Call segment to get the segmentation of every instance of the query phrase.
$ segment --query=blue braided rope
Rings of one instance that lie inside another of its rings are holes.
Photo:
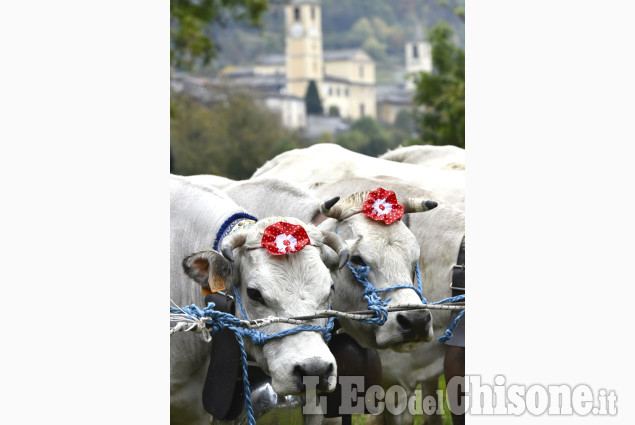
[[[433,304],[442,304],[452,302],[461,301],[465,299],[465,294],[464,294],[452,297],[450,297],[436,302],[430,303]]]
[[[180,308],[170,306],[171,313],[180,313],[184,312],[192,316],[200,319],[206,317],[211,319],[205,321],[206,326],[210,329],[212,336],[222,329],[228,329],[234,333],[241,351],[241,355],[243,374],[243,383],[245,398],[247,419],[249,425],[255,425],[256,423],[250,397],[251,393],[248,377],[248,369],[247,356],[244,344],[244,338],[246,337],[252,340],[255,345],[262,345],[272,339],[294,334],[304,331],[313,331],[320,332],[325,341],[329,342],[334,325],[334,316],[328,319],[325,327],[310,325],[304,325],[289,329],[270,335],[257,330],[240,327],[241,321],[233,315],[215,310],[215,304],[211,301],[206,308],[202,309],[194,304]]]
[[[234,214],[224,221],[217,233],[213,246],[214,250],[218,251],[218,248],[222,241],[222,240],[226,235],[226,233],[236,221],[247,219],[258,221],[258,219],[246,213],[241,212]]]
[[[439,342],[443,343],[452,338],[453,336],[453,331],[457,325],[460,319],[464,316],[466,310],[462,310],[457,316],[448,329],[446,329],[444,336],[443,336],[439,338]]]
[[[362,293],[368,305],[368,309],[374,311],[375,316],[371,318],[364,318],[359,320],[368,323],[377,324],[381,326],[385,323],[388,317],[388,313],[386,309],[391,298],[389,297],[384,301],[376,294],[377,290],[367,277],[370,272],[370,266],[361,266],[355,269],[350,262],[346,262],[349,268],[359,283],[361,283],[363,287],[363,291]]]
[[[396,285],[381,289],[376,289],[372,283],[366,277],[370,271],[370,266],[361,266],[356,269],[348,262],[349,267],[358,281],[364,288],[363,294],[368,304],[368,308],[375,311],[375,317],[370,319],[366,318],[360,320],[367,323],[374,323],[383,325],[387,319],[387,311],[385,308],[390,300],[390,296],[384,303],[376,294],[379,292],[386,292],[390,290],[405,288],[414,290],[417,294],[423,303],[428,303],[422,292],[422,282],[418,261],[415,266],[415,270],[417,281],[417,287],[410,285]],[[466,310],[462,310],[457,317],[445,332],[445,335],[438,340],[444,342],[453,337],[453,331],[464,314]],[[430,304],[441,304],[464,300],[465,294],[447,298]],[[337,222],[335,228],[335,233],[339,233],[339,225]]]
[[[251,391],[249,382],[248,377],[248,363],[246,351],[244,345],[243,339],[239,330],[243,328],[236,328],[232,326],[227,328],[234,332],[236,339],[239,345],[241,351],[241,355],[243,376],[243,384],[245,399],[245,403],[247,419],[249,425],[256,425],[251,399]]]
[[[384,303],[376,293],[385,292],[391,290],[404,288],[414,290],[417,294],[423,303],[428,303],[422,292],[422,282],[419,267],[417,262],[415,266],[415,270],[417,281],[417,286],[403,284],[396,285],[381,289],[378,289],[366,278],[370,272],[370,266],[361,266],[355,269],[349,261],[348,265],[356,279],[361,283],[364,289],[363,295],[368,304],[368,309],[375,311],[375,317],[370,318],[359,319],[366,323],[374,323],[379,325],[383,325],[387,319],[387,312],[386,308],[391,298],[389,296]],[[440,337],[438,342],[444,342],[452,338],[454,329],[466,311],[463,309],[457,317],[445,332],[444,336]],[[465,299],[465,294],[450,297],[430,304],[442,304],[452,302],[461,301]]]
[[[327,322],[327,326],[323,327],[312,325],[303,325],[281,331],[275,334],[267,334],[254,330],[242,328],[241,332],[250,338],[255,345],[263,345],[269,340],[295,334],[304,331],[313,331],[320,332],[323,338],[326,342],[330,341],[334,318],[330,318]],[[234,295],[243,319],[249,320],[243,305],[242,299],[236,287],[234,287]]]
[[[234,295],[243,319],[248,320],[247,314],[243,306],[242,299],[236,287],[234,287]]]
[[[443,343],[452,338],[453,336],[453,331],[462,317],[464,316],[465,310],[462,310],[457,316],[452,323],[445,332],[443,336],[438,339],[439,342]],[[465,300],[465,294],[451,297],[432,303],[433,304],[441,304]]]

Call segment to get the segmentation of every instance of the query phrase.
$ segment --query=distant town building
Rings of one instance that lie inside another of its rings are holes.
[[[367,53],[360,49],[331,50],[323,51],[322,40],[321,3],[317,0],[292,0],[285,8],[285,54],[264,55],[257,58],[253,66],[246,68],[231,68],[222,73],[224,77],[231,79],[236,83],[253,86],[255,82],[267,80],[276,81],[284,80],[284,88],[278,92],[278,102],[284,102],[284,98],[304,99],[310,82],[314,81],[317,87],[325,115],[336,110],[340,119],[354,120],[366,116],[376,118],[375,63]],[[284,124],[292,128],[309,121],[298,116],[297,108],[288,106],[290,116],[282,118]],[[327,120],[314,119],[308,124],[321,122],[320,127],[332,129],[341,129],[346,127],[330,116]],[[267,104],[276,104],[272,100]],[[306,130],[311,134],[315,131]]]
[[[421,25],[417,24],[413,36],[405,44],[404,58],[405,62],[402,82],[376,86],[375,62],[363,49],[323,50],[321,1],[317,0],[291,0],[284,6],[285,26],[285,54],[273,54],[258,56],[250,66],[226,67],[216,79],[208,80],[208,87],[216,85],[234,85],[246,89],[265,106],[277,112],[283,125],[292,129],[303,130],[308,137],[319,137],[323,131],[332,134],[346,130],[349,126],[345,121],[353,121],[363,117],[370,117],[388,124],[394,123],[399,112],[405,109],[412,110],[416,72],[432,71],[431,46],[424,38]],[[324,116],[307,115],[304,100],[310,81],[315,82],[322,104]],[[202,79],[181,79],[175,87],[184,88],[202,98],[207,97],[204,93]]]
[[[423,38],[423,30],[419,22],[417,23],[415,29],[413,37],[405,43],[404,54],[405,63],[403,84],[394,84],[377,86],[376,91],[377,119],[384,123],[390,124],[394,123],[399,113],[404,110],[412,111],[414,106],[413,98],[416,87],[415,84],[418,72],[432,72],[432,64],[431,45]]]

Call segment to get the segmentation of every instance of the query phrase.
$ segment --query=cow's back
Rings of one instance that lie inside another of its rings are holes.
[[[252,178],[274,177],[293,182],[310,183],[318,181],[339,181],[359,177],[389,176],[400,179],[419,188],[428,190],[460,209],[464,209],[464,188],[465,184],[463,171],[442,170],[419,165],[402,163],[376,158],[353,152],[334,144],[317,144],[308,148],[289,151],[279,155],[265,164],[255,172]]]
[[[380,156],[379,158],[396,162],[422,165],[430,167],[448,170],[465,170],[465,150],[456,146],[448,145],[441,146],[429,145],[412,145],[414,146],[399,147]]]

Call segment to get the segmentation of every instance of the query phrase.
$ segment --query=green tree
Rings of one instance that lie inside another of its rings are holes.
[[[367,39],[374,36],[374,30],[368,18],[364,17],[360,17],[351,28],[349,38],[349,40],[355,43],[363,43]]]
[[[276,114],[261,106],[245,92],[228,92],[216,93],[218,97],[211,107],[207,107],[186,96],[172,93],[173,101],[176,107],[171,122],[171,151],[173,155],[174,173],[183,175],[202,174],[213,174],[235,179],[248,179],[256,169],[269,159],[282,152],[299,147],[297,137],[284,128]]]
[[[334,105],[333,105],[329,107],[328,114],[330,116],[338,117],[340,116],[340,112],[338,107]]]
[[[305,95],[305,101],[307,114],[314,114],[319,115],[323,114],[323,108],[322,104],[317,88],[315,81],[311,80],[307,88],[307,91]]]
[[[351,126],[350,131],[338,135],[336,143],[350,150],[372,156],[377,156],[387,151],[388,148],[393,147],[393,143],[390,132],[379,124],[377,121],[369,117],[363,117],[354,122]]]
[[[362,47],[374,60],[380,61],[385,58],[386,54],[386,45],[380,42],[373,36],[365,40]]]
[[[441,21],[429,30],[428,39],[432,47],[432,55],[433,69],[431,73],[423,72],[418,75],[416,86],[415,103],[423,107],[423,111],[419,113],[418,121],[420,133],[420,139],[422,143],[441,145],[453,145],[465,148],[465,57],[464,50],[453,43],[454,32],[447,22]]]
[[[216,55],[218,48],[212,38],[211,25],[216,24],[226,25],[230,21],[244,21],[252,25],[260,25],[262,16],[269,6],[269,0],[170,0],[170,18],[171,40],[170,53],[171,65],[180,68],[191,69],[198,64],[205,65]]]

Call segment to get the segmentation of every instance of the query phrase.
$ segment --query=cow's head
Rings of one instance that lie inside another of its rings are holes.
[[[343,239],[334,234],[322,231],[297,219],[288,217],[270,217],[259,221],[250,229],[227,236],[221,244],[221,252],[208,251],[192,254],[183,260],[184,271],[201,286],[208,288],[208,279],[223,278],[229,294],[238,289],[248,320],[272,316],[287,317],[312,315],[317,310],[327,309],[333,285],[330,270],[336,270],[346,262],[348,255],[347,247]],[[273,389],[280,394],[290,394],[304,392],[303,376],[319,376],[318,389],[330,391],[335,387],[336,363],[321,334],[312,330],[299,333],[270,340],[263,345],[256,346],[246,338],[245,345],[247,352],[272,379]],[[268,226],[280,221],[303,226],[311,242],[299,251],[281,255],[274,255],[260,245],[264,231]],[[279,323],[258,329],[268,334],[272,334],[297,326]],[[324,327],[327,319],[318,319],[307,323]],[[243,318],[237,307],[236,316]]]
[[[363,204],[370,191],[365,191],[352,194],[343,199],[336,198],[323,204],[321,210],[324,215],[334,219],[323,222],[319,228],[335,231],[346,240],[350,253],[350,263],[356,268],[360,266],[370,266],[370,272],[367,279],[378,289],[404,284],[416,284],[415,267],[420,255],[420,248],[415,237],[402,221],[395,221],[388,225],[381,221],[376,221],[362,214]],[[400,312],[391,312],[383,326],[346,319],[340,319],[343,328],[362,345],[373,348],[387,348],[399,351],[413,351],[423,342],[430,341],[433,335],[432,316],[428,310],[412,310]],[[334,272],[335,292],[331,308],[342,311],[353,311],[366,310],[368,305],[362,294],[363,288],[347,266]],[[415,291],[410,289],[395,289],[378,294],[383,300],[391,296],[390,306],[409,304],[420,304],[421,300]],[[403,205],[406,213],[423,212],[436,207],[436,202],[415,198],[409,198],[398,202]]]

